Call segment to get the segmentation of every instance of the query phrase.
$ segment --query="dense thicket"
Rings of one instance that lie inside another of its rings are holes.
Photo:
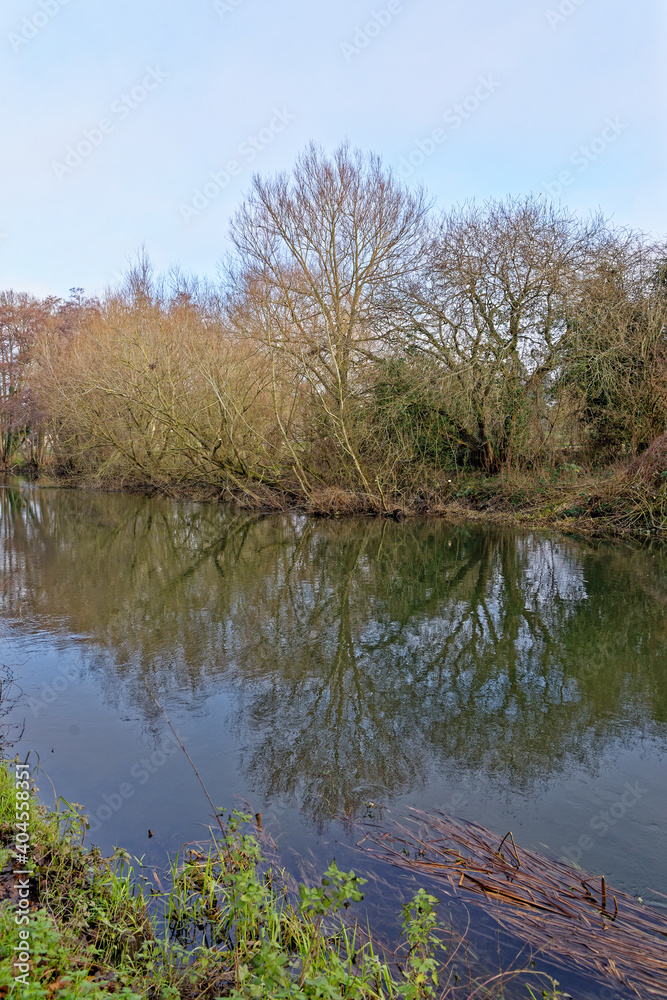
[[[69,302],[4,293],[0,297],[0,462],[25,459],[75,473],[145,484],[203,483],[260,501],[271,490],[315,501],[327,494],[335,507],[354,494],[381,510],[402,497],[436,491],[457,471],[474,468],[486,473],[552,467],[575,454],[580,465],[636,456],[667,428],[667,247],[596,217],[584,221],[538,197],[464,204],[438,215],[422,191],[407,190],[376,158],[341,147],[330,157],[312,145],[298,159],[291,173],[256,179],[231,224],[231,249],[219,288],[173,273],[158,280],[142,254],[121,289],[92,302],[76,290]]]

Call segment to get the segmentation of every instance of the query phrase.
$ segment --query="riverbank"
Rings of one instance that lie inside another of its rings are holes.
[[[182,501],[230,503],[242,509],[273,513],[296,511],[319,517],[333,518],[351,516],[389,517],[399,520],[410,518],[435,517],[456,521],[475,521],[554,530],[592,538],[667,539],[667,461],[654,461],[649,451],[637,461],[620,463],[606,469],[591,471],[569,466],[533,473],[514,470],[494,477],[471,471],[451,474],[452,478],[438,489],[424,490],[412,495],[362,493],[329,486],[304,491],[296,483],[225,486],[194,480],[171,481],[167,479],[66,474],[20,465],[7,469],[7,473],[26,476],[41,486],[160,496]]]
[[[149,882],[140,866],[118,848],[111,859],[83,846],[87,825],[78,808],[59,798],[57,812],[48,812],[36,799],[28,767],[16,761],[0,763],[0,997],[18,995],[33,1000],[60,997],[64,1000],[94,1000],[111,994],[130,1000],[192,1000],[205,997],[384,998],[461,997],[460,974],[435,958],[451,931],[437,925],[434,898],[421,889],[403,909],[404,948],[392,968],[357,924],[343,914],[361,899],[364,880],[331,864],[318,885],[295,884],[264,852],[261,832],[251,831],[252,817],[234,813],[212,835],[209,850],[187,850],[165,877],[170,889],[164,890],[156,871]],[[496,996],[497,985],[470,984],[485,989],[484,996]]]
[[[432,909],[423,893],[415,903],[405,929],[417,950],[407,961],[407,984],[395,984],[387,967],[353,925],[336,915],[362,898],[362,880],[331,865],[319,887],[299,886],[289,895],[282,871],[268,864],[256,835],[246,831],[252,818],[234,814],[216,831],[207,854],[192,849],[164,876],[170,888],[165,891],[155,871],[149,884],[141,868],[119,849],[110,859],[83,845],[87,825],[77,808],[60,799],[57,812],[47,812],[36,800],[25,765],[4,762],[0,768],[0,944],[0,996],[94,998],[112,994],[127,998],[184,998],[224,996],[365,997],[418,995],[419,989],[412,985],[419,975],[430,979],[436,967],[429,942],[419,937]]]

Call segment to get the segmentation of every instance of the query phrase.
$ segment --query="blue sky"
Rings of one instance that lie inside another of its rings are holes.
[[[466,199],[545,192],[584,214],[599,207],[618,223],[667,237],[667,87],[667,7],[662,0],[411,0],[309,0],[4,0],[0,14],[3,155],[0,160],[0,287],[64,295],[75,284],[93,295],[114,282],[142,243],[160,269],[179,263],[184,270],[213,277],[227,246],[227,223],[254,174],[286,168],[312,138],[331,150],[346,136],[353,145],[378,152],[409,184],[423,182],[441,207]]]

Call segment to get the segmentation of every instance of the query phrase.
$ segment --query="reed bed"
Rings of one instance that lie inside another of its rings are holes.
[[[667,998],[667,921],[632,897],[607,886],[604,876],[594,876],[576,868],[517,846],[511,833],[502,838],[483,827],[444,815],[412,809],[408,818],[393,820],[390,829],[383,832],[368,829],[358,846],[379,859],[437,883],[438,887],[489,907],[498,924],[544,956],[550,956],[617,988],[623,987],[642,1000],[651,997]]]

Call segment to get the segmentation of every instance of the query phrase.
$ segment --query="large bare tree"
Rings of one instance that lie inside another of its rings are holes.
[[[305,386],[324,409],[338,444],[352,458],[363,481],[364,477],[350,435],[347,405],[359,387],[360,366],[383,350],[388,334],[387,307],[398,291],[422,266],[427,239],[428,206],[423,191],[409,191],[386,170],[377,156],[365,155],[343,144],[329,157],[313,143],[298,158],[292,171],[266,180],[256,175],[250,193],[233,219],[231,234],[235,252],[230,270],[232,278],[231,314],[238,329],[266,343],[284,376],[292,380],[296,394]]]
[[[557,362],[559,342],[567,329],[567,305],[583,275],[592,268],[600,245],[608,233],[601,217],[582,222],[541,199],[530,197],[477,204],[472,202],[445,213],[432,248],[427,280],[415,287],[409,332],[411,345],[437,359],[445,384],[443,388],[454,431],[472,459],[493,472],[509,459],[520,431],[525,434],[526,411],[530,408],[533,434],[542,439],[549,431],[549,413],[545,404],[549,378]]]

